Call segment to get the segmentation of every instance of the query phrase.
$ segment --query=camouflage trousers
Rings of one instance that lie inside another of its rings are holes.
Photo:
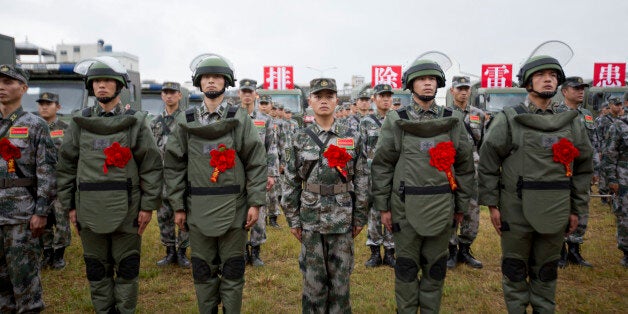
[[[189,232],[184,230],[178,229],[178,238],[176,235],[176,226],[174,220],[174,211],[167,200],[164,199],[162,205],[157,212],[157,218],[160,231],[160,238],[163,246],[177,246],[180,248],[187,248],[189,245]]]
[[[623,251],[628,251],[628,186],[620,186],[619,193],[614,196],[613,201],[613,212],[616,216],[617,220],[616,224],[617,226],[617,238],[618,248]]]
[[[584,235],[586,231],[588,223],[589,214],[587,213],[580,216],[579,215],[578,225],[575,231],[567,237],[565,239],[566,242],[573,243],[582,244],[584,241]]]
[[[0,225],[0,240],[2,244],[0,247],[0,313],[24,313],[39,312],[44,309],[44,304],[40,273],[41,239],[32,237],[28,223],[14,225]]]
[[[252,246],[258,246],[265,243],[267,238],[266,235],[266,215],[267,210],[266,206],[262,206],[259,210],[259,216],[257,221],[255,225],[254,224],[250,231],[250,236],[248,244]]]
[[[62,208],[58,199],[55,199],[53,203],[52,212],[47,219],[54,219],[54,223],[46,227],[42,236],[43,246],[44,249],[58,249],[70,246],[71,242],[71,231],[69,221],[69,213]]]
[[[471,198],[469,204],[469,210],[463,216],[462,222],[460,224],[460,231],[458,235],[458,224],[452,224],[452,233],[449,242],[450,245],[457,245],[461,243],[471,245],[476,238],[478,233],[479,228],[480,216],[480,209],[478,203],[477,198]]]
[[[383,245],[387,249],[394,249],[395,246],[392,232],[385,228],[381,222],[381,213],[373,208],[369,209],[369,217],[367,231],[367,237],[366,246],[379,246]]]
[[[353,240],[351,232],[343,234],[322,234],[318,232],[303,230],[302,235],[301,252],[299,256],[299,264],[303,277],[302,313],[351,313],[350,292],[350,276],[353,269],[354,259],[354,251]]]
[[[284,180],[282,175],[279,180],[273,186],[270,191],[267,191],[266,195],[267,215],[270,217],[276,217],[281,214],[280,207],[279,196],[282,192],[283,189],[282,186]]]

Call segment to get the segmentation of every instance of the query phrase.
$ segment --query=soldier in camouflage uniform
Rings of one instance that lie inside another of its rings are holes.
[[[271,125],[269,116],[255,110],[255,101],[257,94],[255,90],[257,81],[249,79],[241,79],[238,94],[241,101],[241,105],[247,112],[253,121],[260,139],[264,143],[267,159],[267,179],[266,190],[267,194],[273,186],[279,183],[279,161],[277,143],[277,134]],[[257,267],[265,265],[260,257],[261,247],[266,241],[266,214],[267,210],[266,206],[261,206],[259,210],[259,217],[256,223],[250,230],[250,236],[245,249],[245,261]]]
[[[393,97],[393,100],[391,109],[396,111],[397,110],[401,107],[401,98],[397,97]]]
[[[470,247],[477,236],[480,222],[480,209],[477,200],[477,192],[470,199],[468,212],[464,215],[460,224],[453,222],[452,234],[449,243],[449,257],[447,263],[447,267],[451,269],[455,267],[458,262],[463,263],[468,265],[473,268],[482,268],[483,264],[472,255]],[[453,96],[453,109],[460,112],[464,115],[464,124],[469,140],[473,145],[473,156],[475,168],[475,178],[477,181],[477,166],[479,159],[478,153],[484,133],[485,117],[484,111],[468,104],[471,85],[470,78],[466,76],[454,76],[452,79],[452,86],[450,90]],[[460,234],[458,234],[458,225],[460,230]]]
[[[166,256],[156,262],[156,266],[164,266],[177,263],[181,268],[190,268],[190,262],[186,255],[186,252],[189,245],[189,232],[180,228],[177,236],[176,228],[174,220],[174,211],[167,198],[166,188],[164,183],[162,197],[162,204],[157,212],[157,216],[160,233],[161,242],[166,248]],[[176,82],[165,82],[162,84],[161,97],[165,105],[165,110],[161,114],[151,121],[150,128],[163,158],[165,147],[171,133],[176,126],[176,118],[181,112],[179,105],[182,95],[180,88],[180,84]]]
[[[587,109],[582,106],[585,90],[590,85],[585,83],[580,76],[566,77],[565,83],[561,85],[561,93],[565,99],[555,108],[556,112],[561,112],[569,110],[576,110],[581,123],[585,128],[593,149],[593,165],[594,169],[592,183],[593,185],[598,181],[600,166],[600,157],[597,149],[599,143],[592,113]],[[584,241],[584,235],[587,229],[589,214],[587,213],[579,216],[578,226],[575,231],[568,236],[565,240],[567,248],[563,245],[561,252],[561,258],[559,261],[559,267],[564,268],[569,263],[586,267],[593,267],[590,263],[582,257],[580,250],[580,246]]]
[[[479,175],[479,204],[489,206],[492,223],[501,240],[502,254],[502,285],[506,306],[509,313],[524,313],[530,304],[534,313],[554,313],[556,305],[555,296],[558,272],[558,264],[566,230],[569,234],[576,229],[579,217],[588,211],[589,192],[592,173],[592,148],[584,127],[573,110],[557,113],[552,107],[551,99],[565,79],[561,65],[555,58],[541,55],[532,57],[525,62],[519,73],[519,86],[525,87],[528,93],[525,101],[518,105],[507,107],[492,119],[480,150]]]
[[[610,97],[607,101],[608,108],[607,113],[600,117],[599,122],[597,126],[597,133],[599,141],[599,145],[598,150],[602,154],[606,148],[605,146],[608,139],[610,127],[618,117],[621,110],[621,100],[617,97]],[[610,190],[608,189],[607,182],[604,171],[600,175],[598,187],[599,187],[599,193],[603,195],[610,194]],[[610,199],[605,197],[601,199],[603,203],[607,203],[611,205]]]
[[[351,313],[349,282],[353,266],[353,238],[359,234],[367,220],[367,187],[368,179],[365,172],[357,166],[362,155],[359,134],[345,125],[336,123],[333,113],[337,103],[336,85],[335,80],[327,78],[319,78],[311,81],[308,101],[315,114],[315,123],[297,131],[286,159],[286,176],[290,184],[284,192],[282,204],[291,232],[301,243],[299,263],[303,278],[302,313]],[[344,164],[336,159],[329,159],[323,155],[330,150],[349,155],[348,161]],[[338,162],[334,169],[329,166],[330,162]]]
[[[359,132],[363,143],[362,152],[365,156],[361,160],[367,162],[358,166],[363,168],[369,176],[369,192],[372,185],[370,174],[371,163],[375,155],[377,142],[381,128],[387,113],[391,107],[393,91],[391,85],[387,84],[379,84],[374,87],[374,101],[377,109],[377,113],[366,116],[360,121]],[[369,214],[366,245],[371,249],[371,255],[364,265],[367,267],[375,267],[383,264],[394,268],[395,262],[395,247],[392,232],[383,226],[381,220],[380,212],[372,208],[372,196],[369,195]],[[384,248],[384,257],[382,260],[380,248],[383,244]]]
[[[355,114],[351,115],[346,118],[346,122],[352,130],[358,131],[360,122],[361,119],[369,114],[369,110],[371,107],[371,97],[366,90],[359,93],[356,100],[357,111],[358,110]]]
[[[52,211],[48,218],[48,223],[42,237],[43,245],[42,268],[49,267],[56,270],[63,269],[66,264],[64,257],[65,248],[71,244],[71,233],[68,213],[61,208],[59,201],[55,198],[53,202]],[[38,108],[39,116],[47,122],[50,130],[50,135],[57,151],[59,150],[63,139],[64,133],[68,126],[68,124],[58,119],[57,112],[61,107],[58,94],[48,92],[44,92],[39,95],[38,104]]]
[[[623,116],[617,118],[610,128],[608,139],[606,140],[602,163],[608,180],[608,184],[609,188],[614,195],[612,204],[613,208],[613,212],[617,218],[617,239],[618,247],[623,253],[623,257],[620,262],[622,266],[628,268],[628,113],[625,111],[628,106],[628,93],[624,93],[624,112]]]
[[[472,148],[465,131],[461,112],[436,105],[434,100],[438,87],[445,87],[445,76],[440,66],[431,60],[419,59],[403,74],[404,89],[411,89],[413,103],[397,111],[389,111],[382,127],[371,169],[373,199],[375,209],[381,212],[382,223],[393,232],[397,256],[395,268],[395,293],[398,313],[416,313],[420,309],[422,313],[437,313],[440,309],[441,300],[447,268],[448,242],[451,235],[451,224],[454,217],[459,222],[468,208],[469,200],[475,188]],[[430,149],[436,155],[446,156],[453,164],[441,161],[442,171],[437,170],[430,156]]]
[[[285,122],[283,115],[284,106],[281,104],[272,102],[271,121],[270,120],[271,127],[277,134],[277,146],[280,168],[279,166],[280,176],[283,171],[281,165],[284,163],[283,158],[283,149],[285,146],[285,142],[286,138],[281,134],[284,134]],[[273,185],[268,193],[269,202],[267,204],[268,225],[274,228],[281,228],[277,221],[277,217],[281,214],[280,202],[280,198],[282,191],[281,183]]]
[[[23,110],[21,104],[22,97],[28,89],[27,75],[21,68],[10,65],[0,65],[0,135],[3,158],[0,158],[0,219],[0,313],[40,313],[44,308],[40,275],[41,242],[39,238],[44,231],[49,213],[49,207],[56,195],[55,182],[55,166],[57,159],[57,153],[50,137],[48,125],[40,118]],[[3,155],[11,150],[17,150],[20,156]]]
[[[128,77],[125,68],[113,57],[98,57],[77,63],[75,72],[85,75],[85,88],[96,97],[97,104],[74,113],[60,149],[57,176],[59,191],[59,199],[63,208],[69,211],[70,221],[79,233],[82,242],[86,273],[90,288],[92,303],[96,313],[135,313],[139,288],[141,236],[161,202],[162,184],[162,162],[159,150],[146,121],[146,113],[132,110],[124,110],[119,96],[123,88],[128,88]]]
[[[235,85],[235,76],[230,63],[223,58],[214,54],[205,54],[196,58],[191,67],[194,71],[193,84],[203,92],[203,105],[196,108],[190,108],[177,117],[178,126],[171,136],[166,146],[164,165],[164,175],[171,204],[176,211],[175,222],[181,228],[189,229],[192,252],[192,271],[199,313],[217,313],[220,302],[225,313],[241,313],[245,266],[243,250],[246,245],[247,229],[252,228],[259,218],[259,207],[264,205],[267,182],[267,153],[254,124],[246,110],[227,101],[224,93],[227,87]]]

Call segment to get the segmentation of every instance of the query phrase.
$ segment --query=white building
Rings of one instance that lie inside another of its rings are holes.
[[[99,40],[97,43],[91,44],[58,44],[56,47],[56,58],[58,63],[76,63],[83,59],[101,56],[110,56],[118,59],[127,70],[139,71],[139,58],[135,55],[125,52],[112,51],[112,45],[105,45],[103,40]]]

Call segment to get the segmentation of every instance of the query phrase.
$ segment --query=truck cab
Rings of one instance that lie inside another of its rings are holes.
[[[472,105],[490,114],[492,114],[500,111],[507,107],[515,106],[525,101],[527,96],[527,92],[524,88],[514,87],[508,88],[478,88],[475,95],[472,98]]]

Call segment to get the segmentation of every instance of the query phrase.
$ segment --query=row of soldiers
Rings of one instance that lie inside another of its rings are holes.
[[[298,129],[263,115],[262,110],[278,115],[271,98],[260,97],[260,111],[255,111],[255,81],[240,80],[240,107],[226,101],[223,91],[236,83],[233,70],[224,59],[211,54],[195,66],[194,83],[204,94],[204,105],[184,111],[176,109],[179,85],[175,83],[164,83],[165,112],[148,126],[145,113],[122,108],[118,93],[129,84],[124,71],[107,59],[92,60],[86,67],[86,88],[97,97],[98,104],[74,115],[56,152],[49,123],[21,110],[21,97],[29,86],[26,74],[10,65],[0,65],[0,93],[3,140],[1,150],[6,171],[1,192],[9,209],[2,217],[4,243],[2,275],[11,279],[11,287],[2,287],[2,311],[38,311],[44,308],[39,278],[41,247],[37,237],[43,233],[58,189],[58,211],[74,225],[81,238],[93,305],[97,313],[134,313],[137,296],[141,235],[164,198],[158,218],[167,255],[159,264],[177,262],[183,267],[191,267],[200,312],[213,312],[221,302],[225,311],[240,312],[246,261],[262,266],[259,254],[264,238],[265,213],[272,217],[278,210],[272,188],[281,190],[281,205],[292,233],[302,244],[299,264],[303,275],[303,312],[350,312],[349,279],[353,266],[353,240],[368,222],[368,241],[376,266],[382,238],[386,263],[394,267],[398,312],[438,311],[447,267],[460,261],[480,269],[482,264],[472,256],[469,247],[477,233],[473,216],[478,203],[489,206],[492,223],[502,238],[504,293],[509,312],[521,312],[529,303],[537,311],[553,311],[557,266],[566,223],[572,233],[586,216],[594,151],[575,110],[562,110],[548,102],[560,85],[565,89],[571,87],[556,59],[545,56],[528,61],[520,73],[520,85],[529,89],[526,103],[507,109],[486,123],[486,115],[467,105],[469,88],[466,76],[453,78],[454,109],[435,105],[436,89],[445,85],[445,76],[437,63],[420,59],[404,73],[404,87],[412,92],[412,104],[390,111],[393,93],[390,85],[376,85],[372,99],[377,109],[355,124],[333,118],[338,99],[335,80],[326,78],[313,79],[308,101],[315,115],[314,124]],[[628,257],[625,241],[626,163],[625,117],[612,123],[603,156],[609,166],[604,168],[618,218],[618,245]],[[552,163],[552,150],[558,144],[579,153]],[[188,245],[193,249],[190,261],[185,255]],[[186,235],[175,236],[175,224]],[[11,276],[17,271],[23,280]]]

